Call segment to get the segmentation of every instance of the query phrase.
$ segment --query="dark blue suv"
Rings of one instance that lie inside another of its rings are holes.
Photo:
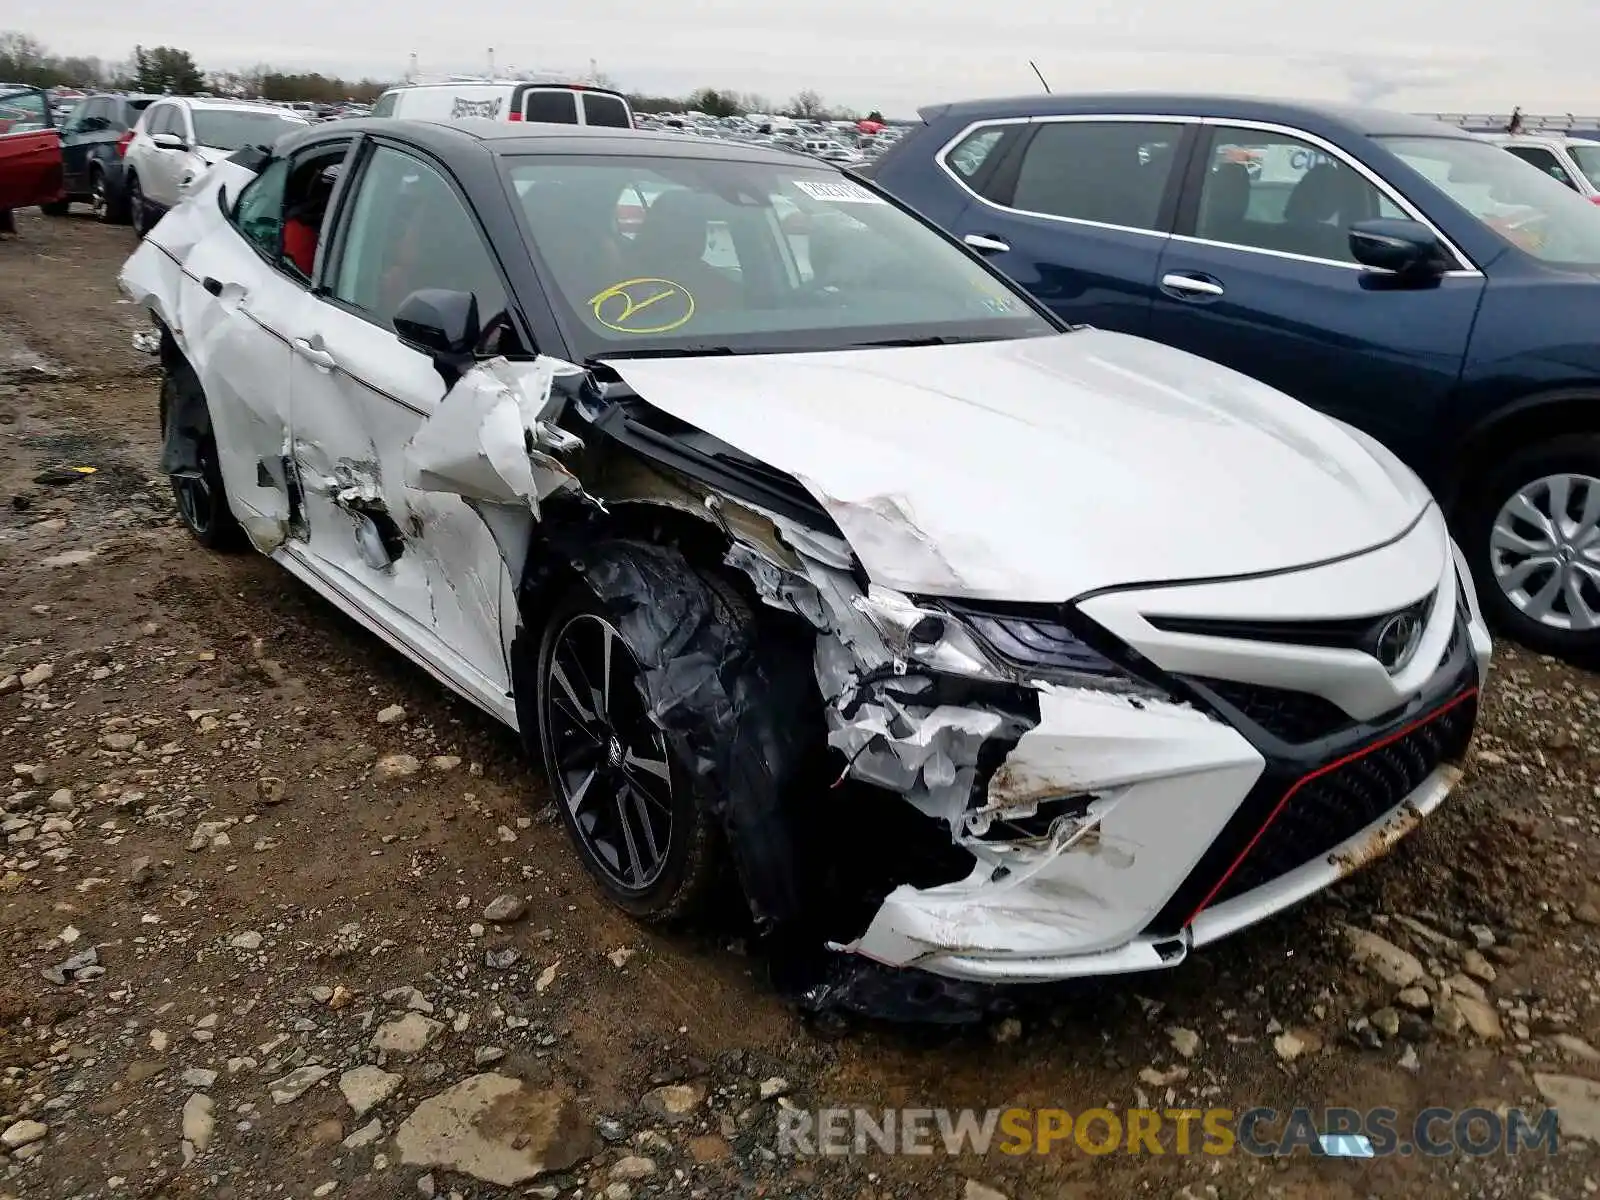
[[[1237,368],[1381,439],[1417,470],[1443,503],[1473,567],[1485,609],[1502,630],[1538,649],[1600,659],[1600,208],[1489,142],[1433,121],[1378,111],[1189,95],[1035,96],[939,106],[868,171],[878,185],[984,254],[1064,319],[1154,338]]]

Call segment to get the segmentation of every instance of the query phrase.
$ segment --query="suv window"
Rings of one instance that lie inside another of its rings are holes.
[[[1382,215],[1400,215],[1375,186],[1349,164],[1296,137],[1240,128],[1220,127],[1211,130],[1208,165],[1202,186],[1195,235],[1206,240],[1339,262],[1356,263],[1350,251],[1348,231],[1353,223]]]
[[[146,114],[146,132],[151,136],[163,133],[178,133],[179,129],[176,122],[176,106],[169,104],[161,104],[152,107]]]
[[[506,295],[492,257],[473,218],[446,178],[431,166],[388,146],[376,148],[359,180],[331,294],[382,327],[392,329],[393,315],[407,296],[418,289],[439,288],[470,292],[477,298],[479,319],[485,325],[506,309]]]
[[[1010,206],[1029,212],[1147,230],[1157,229],[1162,199],[1170,179],[1182,126],[1151,122],[1070,122],[1042,123],[1024,152]]]
[[[583,94],[584,120],[586,124],[599,127],[628,128],[632,127],[628,109],[624,102],[616,97],[599,93],[588,92]]]
[[[234,208],[233,221],[240,232],[260,252],[275,263],[278,259],[281,247],[284,195],[289,172],[289,163],[286,158],[273,161],[243,189]]]
[[[1511,146],[1506,148],[1509,153],[1531,164],[1562,183],[1576,190],[1576,184],[1552,151],[1546,148],[1529,146]]]
[[[524,113],[526,121],[572,124],[578,123],[576,93],[565,89],[530,89],[524,96]]]
[[[976,175],[1001,141],[1006,131],[1005,126],[976,129],[949,151],[945,161],[959,176],[970,180]]]
[[[398,92],[387,92],[381,96],[372,108],[370,115],[374,117],[387,117],[392,115],[397,104]]]

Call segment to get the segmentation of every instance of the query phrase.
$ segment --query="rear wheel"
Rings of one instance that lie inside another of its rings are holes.
[[[243,532],[230,508],[219,464],[215,439],[208,417],[199,423],[204,430],[195,430],[197,469],[194,475],[171,475],[170,482],[180,518],[196,540],[209,549],[231,552],[244,544]],[[169,369],[163,380],[160,410],[164,437],[172,413],[179,413],[179,419],[192,420],[195,413],[206,415],[204,397],[198,380],[187,364]]]
[[[140,182],[135,174],[129,171],[127,183],[129,220],[137,237],[144,238],[148,228],[148,219],[147,206]]]
[[[90,204],[94,218],[101,223],[118,223],[125,218],[125,214],[120,210],[120,206],[113,203],[103,170],[96,167],[91,169],[90,178]]]
[[[1481,603],[1490,622],[1507,635],[1535,650],[1584,662],[1600,661],[1600,436],[1583,433],[1524,447],[1494,469],[1469,506],[1464,533]]]

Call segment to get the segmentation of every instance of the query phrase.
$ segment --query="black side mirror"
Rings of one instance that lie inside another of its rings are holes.
[[[420,289],[409,294],[399,307],[393,319],[393,325],[402,343],[432,357],[446,387],[450,388],[470,365],[481,336],[481,330],[476,298],[472,293],[443,289]]]
[[[1355,223],[1349,229],[1349,244],[1352,255],[1361,264],[1410,278],[1434,278],[1451,268],[1450,257],[1433,232],[1419,222],[1407,219],[1378,218]]]

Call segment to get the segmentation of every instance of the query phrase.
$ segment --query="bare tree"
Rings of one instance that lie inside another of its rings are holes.
[[[794,96],[789,103],[788,110],[792,116],[807,119],[814,119],[826,116],[827,110],[820,94],[810,89],[805,89]]]

